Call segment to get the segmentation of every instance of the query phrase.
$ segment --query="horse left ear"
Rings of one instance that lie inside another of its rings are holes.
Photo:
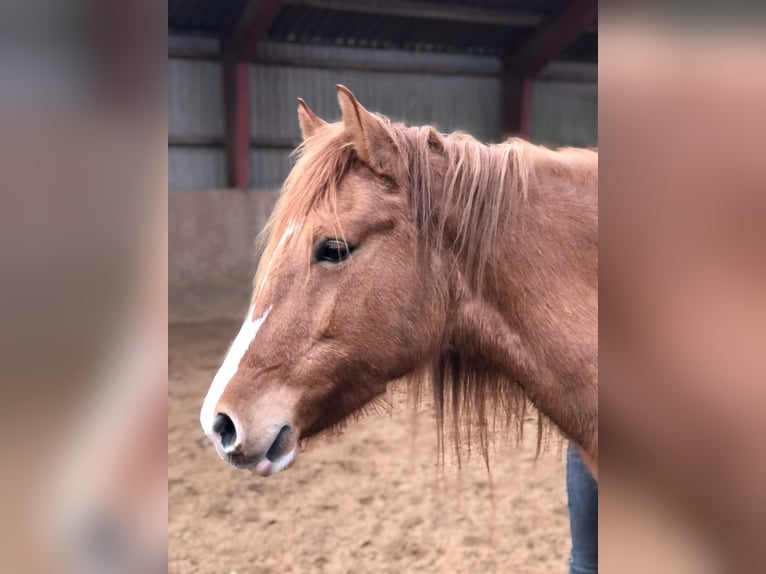
[[[342,121],[347,132],[350,136],[355,150],[360,160],[376,171],[389,174],[392,167],[393,155],[397,149],[389,129],[384,120],[365,109],[357,100],[352,92],[344,86],[340,84],[336,86],[342,114]]]
[[[317,116],[316,113],[311,110],[302,98],[298,98],[298,117],[302,136],[304,141],[313,135],[317,130],[326,125],[326,122]]]

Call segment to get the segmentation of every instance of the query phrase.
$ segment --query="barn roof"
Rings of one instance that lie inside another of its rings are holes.
[[[238,23],[247,16],[247,11],[270,9],[274,11],[262,39],[293,43],[375,48],[390,48],[430,52],[464,53],[480,55],[502,56],[533,30],[543,25],[568,4],[578,0],[285,0],[278,2],[271,0],[168,0],[168,20],[170,33],[211,35],[226,41],[236,30]],[[597,62],[598,42],[594,24],[577,36],[557,58],[564,61]]]

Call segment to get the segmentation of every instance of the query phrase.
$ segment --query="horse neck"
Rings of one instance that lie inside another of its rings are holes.
[[[598,258],[597,219],[597,165],[594,160],[574,162],[547,151],[534,163],[534,175],[522,200],[505,202],[516,210],[513,216],[500,219],[491,255],[487,259],[482,286],[470,278],[471,268],[458,251],[446,255],[459,263],[457,271],[452,275],[453,309],[451,344],[468,359],[495,370],[505,378],[520,383],[531,402],[570,438],[595,457],[597,445],[597,264]],[[519,192],[510,188],[506,193]]]

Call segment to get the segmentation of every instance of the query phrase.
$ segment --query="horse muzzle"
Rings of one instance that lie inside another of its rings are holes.
[[[259,429],[249,429],[236,417],[225,412],[218,412],[213,420],[212,431],[208,435],[222,459],[234,466],[250,470],[261,476],[270,476],[290,466],[294,459],[299,435],[289,422],[283,421],[268,424]]]

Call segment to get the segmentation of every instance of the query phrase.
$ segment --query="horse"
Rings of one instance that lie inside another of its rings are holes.
[[[348,88],[337,85],[342,120],[330,124],[320,118],[299,98],[298,117],[303,139],[271,217],[261,235],[261,257],[254,281],[252,299],[243,323],[211,385],[200,411],[200,423],[222,460],[262,476],[271,476],[294,463],[298,446],[307,439],[342,424],[383,398],[391,381],[403,380],[418,386],[430,380],[440,438],[449,415],[459,445],[461,428],[473,427],[484,452],[498,420],[517,421],[529,403],[538,411],[540,427],[550,424],[577,446],[596,477],[598,464],[598,150],[569,148],[554,150],[516,138],[489,146],[462,132],[443,134],[431,126],[409,127],[366,110]]]

